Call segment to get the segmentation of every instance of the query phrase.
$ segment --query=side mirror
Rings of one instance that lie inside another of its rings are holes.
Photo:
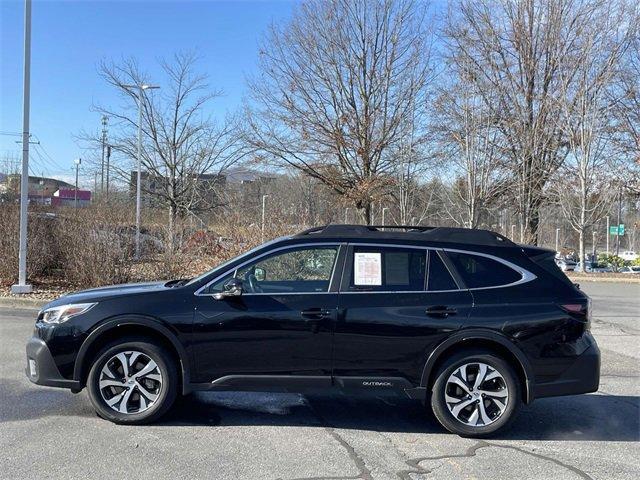
[[[223,291],[213,295],[214,299],[218,300],[222,300],[228,297],[236,297],[242,295],[242,280],[234,277],[228,280],[223,286]]]
[[[260,282],[265,280],[266,278],[266,271],[262,268],[261,268],[258,267],[254,269],[254,275],[256,279],[256,280]]]

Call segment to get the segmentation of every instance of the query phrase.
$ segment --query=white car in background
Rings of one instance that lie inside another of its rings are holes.
[[[625,266],[620,268],[619,272],[621,273],[630,274],[639,274],[640,276],[640,266]]]
[[[634,251],[625,251],[620,254],[620,258],[621,258],[626,261],[635,261],[638,257],[639,255]]]

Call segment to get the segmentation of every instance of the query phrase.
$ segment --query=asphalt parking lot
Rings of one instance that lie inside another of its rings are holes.
[[[32,329],[35,310],[0,308],[0,478],[23,479],[65,478],[210,479],[507,479],[640,479],[640,284],[600,283],[584,282],[583,289],[592,296],[594,308],[593,331],[602,351],[602,373],[600,391],[594,394],[541,400],[523,408],[511,431],[490,440],[463,439],[445,432],[420,404],[396,397],[349,397],[341,395],[250,394],[244,393],[200,393],[181,401],[161,423],[142,427],[115,426],[96,417],[85,392],[75,395],[65,390],[33,386],[24,375],[24,345]]]

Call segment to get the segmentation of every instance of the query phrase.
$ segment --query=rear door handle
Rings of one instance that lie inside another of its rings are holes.
[[[313,308],[309,309],[300,311],[301,316],[305,319],[312,320],[317,320],[325,318],[329,316],[331,312],[327,309],[317,308]]]
[[[450,308],[446,306],[434,306],[426,309],[425,313],[428,316],[436,318],[447,318],[448,316],[457,314],[457,309],[453,308]]]

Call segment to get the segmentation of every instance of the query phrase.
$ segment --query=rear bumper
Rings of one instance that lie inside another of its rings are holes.
[[[562,375],[552,382],[546,383],[539,383],[534,386],[534,398],[539,398],[589,393],[597,391],[599,386],[600,372],[600,352],[598,347],[593,339],[591,344]]]
[[[67,388],[77,391],[81,390],[80,382],[64,378],[60,373],[46,344],[43,340],[37,337],[32,337],[28,342],[26,348],[27,364],[25,372],[30,381],[39,385]]]

